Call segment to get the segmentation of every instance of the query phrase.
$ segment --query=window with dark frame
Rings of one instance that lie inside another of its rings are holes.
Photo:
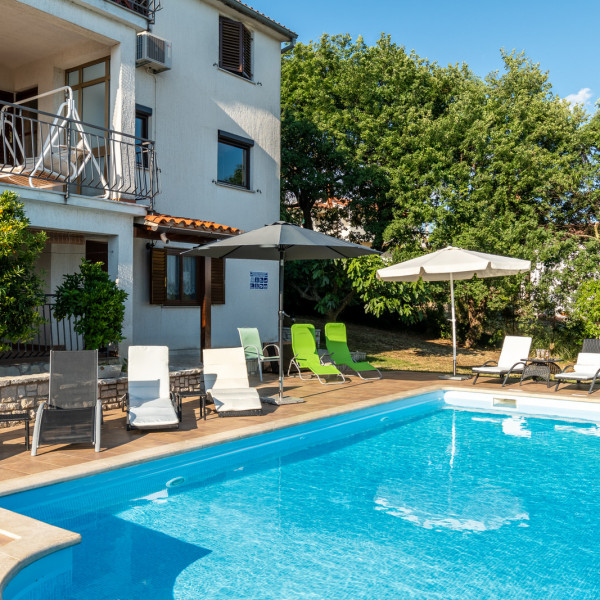
[[[141,105],[136,104],[135,134],[136,138],[136,166],[147,169],[149,166],[149,158],[148,153],[144,151],[143,141],[148,139],[150,136],[150,118],[152,114],[152,109]]]
[[[204,268],[204,258],[188,256],[181,254],[183,249],[171,249],[152,248],[150,255],[150,303],[168,306],[197,306],[202,304],[204,292],[203,286]],[[211,270],[212,304],[225,304],[225,278],[224,259],[211,259]]]
[[[252,79],[252,36],[249,30],[240,22],[224,17],[220,17],[219,24],[219,67],[250,80]]]
[[[223,183],[248,189],[250,189],[250,150],[254,144],[253,140],[218,130],[218,172],[217,181]]]

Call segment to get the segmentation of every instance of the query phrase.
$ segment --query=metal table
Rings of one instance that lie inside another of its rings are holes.
[[[556,363],[564,361],[564,359],[554,358],[543,359],[541,358],[524,358],[525,366],[521,375],[520,386],[526,378],[534,378],[546,380],[547,387],[550,387],[550,375],[561,372],[561,367]]]
[[[29,450],[30,447],[29,442],[30,432],[29,427],[30,421],[30,417],[28,411],[23,413],[19,413],[7,414],[0,415],[0,422],[24,421],[25,425],[25,442],[26,450]]]

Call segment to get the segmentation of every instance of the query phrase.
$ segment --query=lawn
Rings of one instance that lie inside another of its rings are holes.
[[[419,334],[403,333],[347,323],[348,344],[351,351],[362,351],[367,353],[367,360],[381,369],[448,373],[452,371],[452,345],[449,339],[435,339]],[[459,347],[457,354],[458,373],[471,373],[471,367],[480,365],[489,360],[497,360],[501,350],[469,350]],[[311,317],[296,319],[296,322],[312,322],[316,328],[321,329],[321,347],[325,348],[324,330],[325,320]]]

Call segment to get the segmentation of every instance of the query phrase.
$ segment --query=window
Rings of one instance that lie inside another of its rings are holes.
[[[86,240],[85,245],[85,259],[95,263],[98,262],[102,262],[102,271],[108,272],[108,260],[109,254],[107,242],[103,242]]]
[[[221,131],[219,131],[218,142],[218,182],[224,183],[249,189],[250,187],[250,148],[255,144],[252,140]]]
[[[194,257],[182,254],[183,249],[166,249],[152,248],[150,258],[151,279],[150,284],[150,303],[164,305],[202,305],[204,294],[203,280],[204,276],[204,259],[200,257]],[[211,259],[211,276],[212,304],[225,304],[225,283],[224,260],[218,259]]]
[[[138,167],[142,167],[146,169],[149,167],[149,157],[147,152],[144,152],[144,147],[143,142],[149,138],[150,126],[150,118],[152,114],[152,109],[141,105],[136,104],[136,119],[135,123],[136,149],[136,163]]]
[[[220,68],[239,75],[247,79],[252,79],[252,37],[250,31],[241,23],[221,16],[219,23],[219,64]]]

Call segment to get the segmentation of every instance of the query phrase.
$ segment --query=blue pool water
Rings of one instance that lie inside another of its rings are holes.
[[[82,534],[83,543],[64,553],[63,567],[52,566],[50,579],[24,592],[28,569],[7,590],[6,598],[125,600],[148,599],[266,600],[533,599],[591,599],[600,597],[600,430],[597,425],[441,408],[439,400],[420,404],[408,413],[371,414],[369,431],[337,421],[329,433],[337,441],[300,448],[301,443],[314,443],[309,426],[286,431],[296,442],[270,446],[274,436],[255,439],[250,462],[241,442],[159,463],[154,474],[148,466],[128,470],[128,485],[120,475],[106,475],[0,499],[1,505]],[[207,456],[222,456],[213,465]]]

